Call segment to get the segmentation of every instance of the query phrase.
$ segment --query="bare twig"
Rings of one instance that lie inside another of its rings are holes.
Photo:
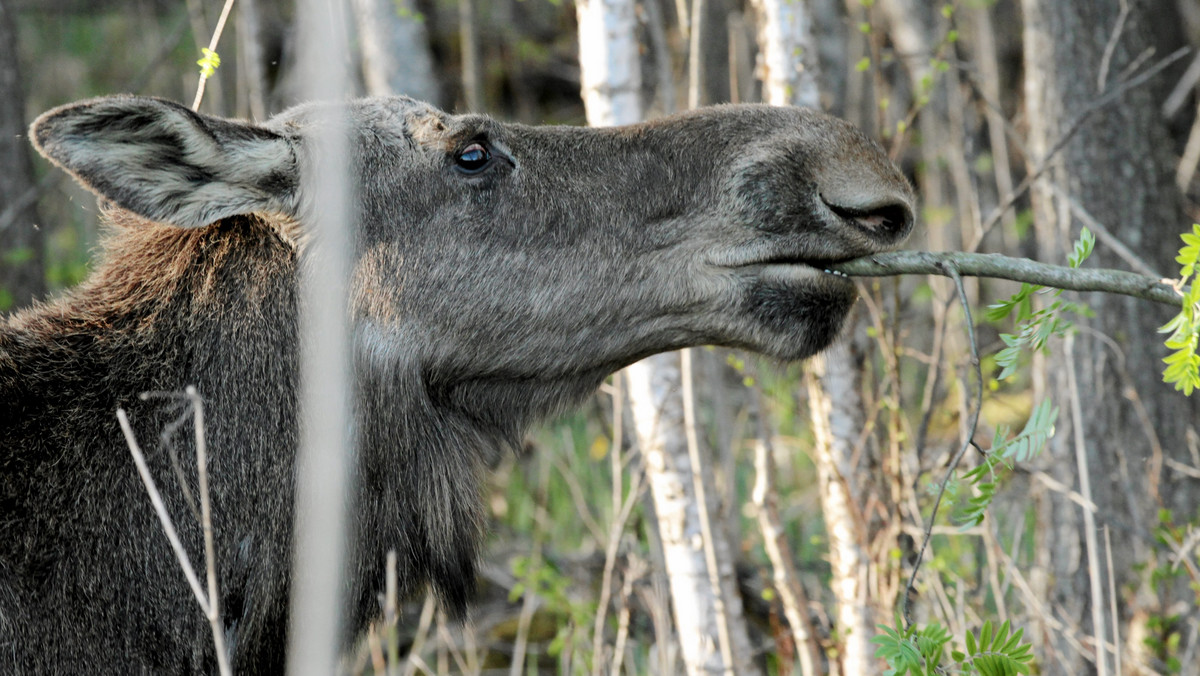
[[[211,52],[215,52],[229,14],[233,4],[234,0],[226,0],[209,44],[208,49]],[[202,70],[199,80],[196,94],[192,106],[192,110],[198,110],[203,97],[206,84],[208,78],[207,71]]]
[[[1091,102],[1067,125],[1066,129],[1050,147],[1026,176],[1010,193],[1003,197],[983,222],[977,238],[967,249],[974,252],[984,240],[993,227],[1003,219],[1004,215],[1051,165],[1051,160],[1066,147],[1075,134],[1079,132],[1090,116],[1112,103],[1129,91],[1145,83],[1187,54],[1191,48],[1183,47],[1172,53],[1141,73],[1118,84]]]
[[[115,412],[140,476],[145,486],[160,522],[193,592],[203,612],[207,617],[209,606],[208,601],[193,567],[192,566],[155,483],[149,472],[145,459],[128,420],[125,410],[120,408]]]
[[[1195,174],[1200,158],[1200,108],[1198,108],[1181,157],[1177,165],[1175,177],[1177,186],[1180,191],[1186,192]],[[1200,64],[1200,55],[1195,63]]]
[[[203,408],[203,403],[195,387],[190,385],[185,388],[185,392],[192,405],[194,414],[194,427],[201,522],[204,538],[209,604],[207,615],[212,629],[221,675],[231,673],[224,641],[224,635],[220,617],[216,556],[213,532],[207,468],[207,449]]]
[[[793,638],[802,676],[816,676],[821,664],[816,637],[809,617],[808,600],[793,564],[778,509],[778,493],[775,481],[776,468],[773,459],[770,429],[757,383],[748,389],[750,404],[757,419],[757,433],[754,448],[755,479],[752,498],[763,539],[764,549],[770,559],[774,585],[779,595]]]
[[[906,627],[912,626],[910,599],[915,593],[915,581],[921,567],[924,554],[928,546],[941,502],[950,478],[967,452],[973,445],[973,436],[977,427],[982,407],[984,390],[980,358],[969,301],[966,295],[961,276],[953,263],[943,262],[940,271],[954,280],[964,314],[964,322],[968,336],[972,365],[974,369],[976,384],[975,403],[966,429],[964,441],[960,449],[951,460],[943,480],[939,486],[924,535],[908,582],[902,600],[902,614]]]
[[[545,518],[547,489],[549,477],[549,464],[539,462],[539,476],[537,486],[535,511],[542,519],[535,518],[535,524],[527,572],[523,603],[518,622],[512,661],[510,667],[510,676],[520,676],[524,671],[531,623],[539,602],[536,586],[532,583],[535,571],[543,565],[543,545],[546,532]]]
[[[1106,562],[1108,574],[1108,587],[1111,619],[1114,634],[1112,643],[1114,647],[1114,673],[1119,675],[1125,673],[1122,669],[1121,644],[1119,633],[1120,626],[1117,601],[1115,577],[1113,567],[1112,549],[1110,531],[1106,524],[1103,529],[1105,542]]]
[[[629,566],[625,573],[621,596],[622,605],[618,615],[618,627],[613,649],[613,659],[610,673],[614,676],[620,676],[629,633],[630,613],[629,603],[634,591],[634,583],[647,572],[647,566],[644,560],[636,557],[631,557]]]
[[[1104,656],[1104,647],[1106,640],[1105,620],[1103,610],[1103,595],[1100,577],[1099,546],[1096,537],[1095,513],[1085,508],[1083,514],[1085,544],[1087,552],[1093,627],[1096,645],[1096,663],[1099,676],[1107,676],[1107,660]],[[1064,340],[1064,350],[1066,359],[1074,444],[1081,496],[1089,502],[1093,502],[1090,487],[1090,474],[1083,423],[1083,416],[1074,366],[1074,334],[1068,334]]]
[[[396,550],[389,549],[386,559],[385,576],[384,627],[387,656],[386,664],[391,665],[391,668],[396,669],[400,663],[399,656],[399,648],[398,625],[399,618],[398,605],[398,573],[397,569],[398,557]]]
[[[689,41],[688,70],[689,81],[688,98],[688,108],[693,109],[698,108],[705,103],[706,95],[705,91],[706,79],[703,51],[705,47],[703,22],[707,4],[706,0],[691,0],[691,17]]]
[[[116,415],[139,474],[146,489],[164,532],[199,605],[211,625],[219,671],[222,676],[229,676],[231,672],[218,610],[218,592],[216,580],[215,559],[212,542],[211,525],[207,487],[206,454],[204,450],[203,416],[194,387],[188,387],[188,394],[196,408],[197,457],[202,479],[201,497],[205,543],[209,593],[207,597],[184,548],[148,467],[124,409],[118,409]]]
[[[1163,279],[1120,270],[1084,268],[1072,268],[994,254],[950,252],[900,251],[890,253],[878,254],[830,265],[828,269],[853,276],[887,276],[904,274],[940,275],[953,277],[949,270],[964,276],[990,277],[1077,291],[1097,291],[1125,295],[1175,306],[1181,306],[1181,298],[1178,291]]]
[[[436,603],[433,591],[428,591],[426,596],[418,624],[418,628],[414,636],[413,642],[409,650],[403,676],[413,676],[418,668],[424,669],[428,674],[429,670],[420,656],[426,642],[436,608]]]
[[[1067,191],[1055,183],[1046,182],[1046,184],[1055,195],[1066,202],[1074,216],[1095,233],[1098,240],[1108,247],[1119,257],[1131,266],[1137,273],[1161,279],[1161,275],[1113,234],[1110,229],[1094,217]]]
[[[31,186],[5,206],[0,212],[0,233],[2,233],[15,223],[18,215],[37,200],[41,194],[59,182],[66,174],[62,172],[56,171],[44,175],[35,185]]]
[[[614,373],[612,390],[614,423],[613,442],[609,452],[612,466],[612,502],[614,513],[607,538],[605,564],[593,631],[593,675],[602,673],[605,617],[611,597],[613,577],[622,533],[635,505],[641,500],[641,471],[633,473],[628,495],[623,495],[623,464],[621,458],[621,449],[623,441],[624,390],[621,384],[622,372]],[[614,660],[621,660],[620,654],[614,654]]]
[[[1097,82],[1097,89],[1103,91],[1106,85],[1112,58],[1125,26],[1130,10],[1128,0],[1120,0],[1120,10],[1114,27],[1104,50],[1099,67]]]

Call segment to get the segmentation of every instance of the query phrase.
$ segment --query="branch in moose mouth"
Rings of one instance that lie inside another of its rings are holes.
[[[875,254],[828,265],[829,271],[852,276],[872,277],[911,274],[938,275],[952,277],[950,270],[956,270],[959,275],[1004,279],[1075,291],[1096,291],[1125,295],[1178,307],[1182,304],[1181,292],[1173,286],[1170,280],[1119,270],[1087,268],[1072,268],[994,254],[955,252],[898,251],[889,253]]]

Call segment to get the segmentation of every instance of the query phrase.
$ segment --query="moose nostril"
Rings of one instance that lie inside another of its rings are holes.
[[[913,215],[908,205],[901,203],[891,203],[865,208],[857,208],[841,206],[825,202],[831,211],[865,231],[877,237],[889,239],[897,239],[906,235],[912,227]]]

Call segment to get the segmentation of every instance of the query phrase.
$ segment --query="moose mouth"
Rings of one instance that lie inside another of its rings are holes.
[[[743,267],[750,269],[758,276],[791,278],[796,280],[805,279],[811,280],[828,278],[832,280],[841,280],[852,285],[851,276],[834,269],[837,264],[851,258],[812,259],[800,257],[784,256],[777,256],[768,258]]]

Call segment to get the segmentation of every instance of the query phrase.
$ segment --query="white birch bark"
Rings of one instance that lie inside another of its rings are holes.
[[[716,495],[711,469],[696,452],[695,439],[689,439],[681,381],[681,353],[665,353],[648,358],[626,369],[631,411],[654,502],[682,655],[689,674],[757,674],[751,659],[730,543],[705,515],[713,511],[705,499]],[[720,584],[713,585],[712,565]]]
[[[733,551],[721,528],[714,528],[707,514],[715,512],[705,499],[716,496],[711,471],[698,451],[694,432],[685,423],[685,403],[679,352],[653,356],[629,367],[626,372],[632,415],[654,501],[682,655],[689,674],[756,674],[736,583]],[[636,3],[632,0],[577,0],[582,90],[588,121],[593,127],[634,123],[642,119],[640,48],[637,39]]]
[[[839,658],[842,676],[866,676],[879,672],[870,640],[874,633],[874,621],[869,595],[868,575],[871,567],[865,530],[859,508],[862,493],[854,481],[859,470],[853,462],[858,437],[864,425],[863,405],[857,382],[858,370],[847,346],[840,343],[809,362],[808,388],[810,411],[815,439],[814,462],[817,468],[823,514],[826,524],[831,570],[831,590],[836,601],[835,627],[841,639]]]
[[[858,508],[862,493],[854,486],[852,460],[864,420],[861,397],[858,391],[859,369],[850,351],[843,343],[810,361],[808,383],[810,410],[815,439],[813,459],[818,471],[822,509],[828,535],[831,566],[831,588],[836,603],[835,626],[842,643],[837,655],[843,676],[864,676],[878,672],[870,640],[874,633],[874,620],[869,601],[867,538]],[[819,107],[817,55],[807,3],[801,0],[753,0],[759,19],[760,77],[763,81],[763,97],[771,104]]]
[[[764,101],[773,105],[796,105],[820,108],[820,98],[816,47],[812,37],[812,21],[809,15],[807,3],[803,0],[751,0],[759,16],[758,27],[759,58],[758,75],[763,84]]]
[[[577,0],[576,4],[579,35],[582,94],[589,126],[610,126],[638,122],[642,118],[640,53],[637,37],[636,3],[632,0]]]
[[[424,17],[420,14],[414,0],[353,0],[353,7],[363,60],[363,70],[367,93],[371,95],[402,94],[437,105],[441,104]]]

